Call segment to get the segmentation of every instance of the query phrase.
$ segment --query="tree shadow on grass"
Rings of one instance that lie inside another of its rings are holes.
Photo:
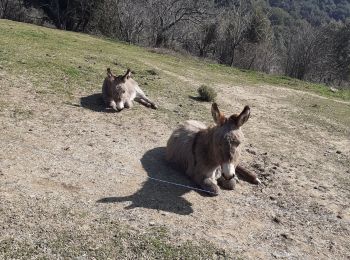
[[[103,100],[102,95],[101,93],[97,93],[84,97],[80,98],[80,105],[84,108],[97,112],[116,112],[115,110],[108,108],[106,108],[106,107]]]
[[[148,175],[148,179],[143,184],[142,188],[132,195],[124,197],[111,197],[103,198],[98,201],[100,203],[113,203],[131,201],[131,205],[125,208],[128,209],[138,207],[154,209],[170,212],[182,215],[187,215],[193,213],[192,204],[184,198],[182,196],[191,190],[190,189],[173,185],[165,182],[171,182],[194,187],[195,186],[187,176],[172,169],[164,159],[165,147],[157,147],[146,152],[142,158],[141,162]]]

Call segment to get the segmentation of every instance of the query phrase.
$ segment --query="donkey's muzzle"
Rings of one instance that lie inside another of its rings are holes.
[[[223,177],[227,180],[229,180],[235,177],[235,168],[234,164],[230,163],[224,163],[221,165],[222,173]]]

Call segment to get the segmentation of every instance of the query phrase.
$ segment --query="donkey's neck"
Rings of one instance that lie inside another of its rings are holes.
[[[198,142],[201,146],[201,150],[204,151],[202,155],[207,163],[213,166],[216,166],[220,164],[220,163],[217,158],[216,152],[216,148],[214,144],[214,134],[217,129],[217,125],[213,127],[209,127],[206,129],[200,131],[199,133]]]

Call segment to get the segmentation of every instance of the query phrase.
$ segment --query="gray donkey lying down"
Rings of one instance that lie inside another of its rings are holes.
[[[103,98],[106,106],[112,108],[117,111],[119,111],[125,108],[131,108],[133,104],[133,100],[138,102],[147,107],[150,107],[157,110],[157,106],[149,99],[146,96],[136,81],[131,78],[131,72],[129,68],[124,75],[116,76],[111,72],[110,67],[107,70],[107,76],[103,82],[102,91]]]
[[[188,176],[205,190],[211,193],[219,194],[219,184],[222,188],[233,190],[235,186],[236,170],[245,179],[255,184],[259,184],[260,181],[255,174],[245,169],[238,165],[240,154],[240,144],[243,140],[244,136],[240,128],[248,119],[250,115],[250,109],[247,105],[239,115],[232,115],[227,118],[223,113],[219,111],[217,104],[213,103],[211,113],[217,126],[209,127],[198,121],[191,120],[186,122],[173,132],[167,143],[166,156],[167,161],[174,164],[186,172]]]

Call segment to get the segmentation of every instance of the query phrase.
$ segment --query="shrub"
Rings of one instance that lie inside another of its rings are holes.
[[[198,88],[199,97],[201,100],[211,102],[209,101],[214,101],[217,95],[216,91],[211,87],[204,85],[202,85],[202,86]]]
[[[146,70],[146,73],[150,74],[148,75],[152,75],[155,76],[153,75],[158,75],[157,71],[153,69],[149,69],[151,70]]]

